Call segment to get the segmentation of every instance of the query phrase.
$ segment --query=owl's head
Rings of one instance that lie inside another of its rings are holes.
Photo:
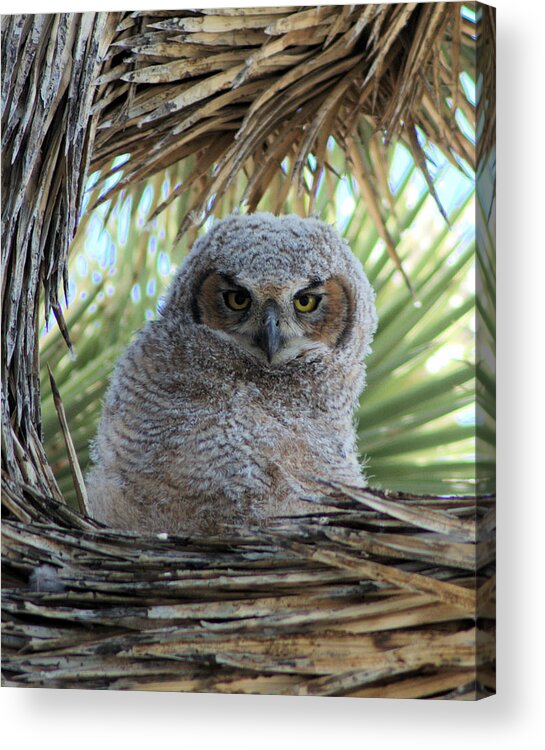
[[[376,317],[373,292],[359,262],[334,228],[318,220],[291,216],[277,217],[270,214],[253,214],[242,216],[231,216],[216,223],[207,235],[199,239],[174,280],[163,312],[182,320],[182,324],[200,327],[208,332],[210,340],[226,346],[233,356],[249,358],[262,368],[277,370],[291,363],[314,361],[320,358],[347,358],[361,362],[368,350],[376,325]]]

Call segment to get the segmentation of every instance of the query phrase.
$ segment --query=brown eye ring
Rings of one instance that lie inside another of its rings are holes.
[[[316,310],[321,300],[321,296],[319,295],[308,293],[302,293],[294,298],[293,303],[296,310],[302,313],[309,313]]]
[[[248,292],[240,289],[226,292],[223,295],[226,306],[231,310],[239,312],[246,310],[250,307],[251,302],[251,298]]]

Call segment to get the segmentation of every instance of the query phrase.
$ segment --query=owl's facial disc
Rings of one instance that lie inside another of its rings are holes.
[[[194,307],[196,321],[210,327],[223,339],[227,338],[265,366],[275,368],[295,359],[303,360],[313,352],[335,349],[342,341],[348,331],[351,307],[350,293],[342,281],[335,277],[327,279],[303,279],[280,283],[250,279],[237,278],[217,272],[212,272],[204,278],[194,291]]]

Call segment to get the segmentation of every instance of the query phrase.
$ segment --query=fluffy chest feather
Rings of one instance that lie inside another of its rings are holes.
[[[254,384],[234,383],[209,392],[199,399],[185,397],[176,409],[177,419],[169,425],[168,434],[164,433],[160,453],[154,457],[172,483],[187,487],[193,492],[206,493],[225,491],[256,493],[267,492],[279,482],[279,473],[289,477],[304,473],[319,474],[325,465],[342,465],[350,459],[353,438],[351,429],[339,431],[340,424],[327,424],[327,419],[302,417],[300,411],[288,409],[267,397]]]

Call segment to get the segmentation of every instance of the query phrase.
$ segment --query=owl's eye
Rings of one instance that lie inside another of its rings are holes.
[[[225,303],[231,310],[238,311],[246,310],[251,305],[251,298],[248,292],[241,290],[236,291],[229,291],[224,294],[224,299]]]
[[[319,303],[321,299],[321,296],[313,294],[305,293],[294,298],[294,306],[297,311],[305,313],[313,312],[317,308]]]

